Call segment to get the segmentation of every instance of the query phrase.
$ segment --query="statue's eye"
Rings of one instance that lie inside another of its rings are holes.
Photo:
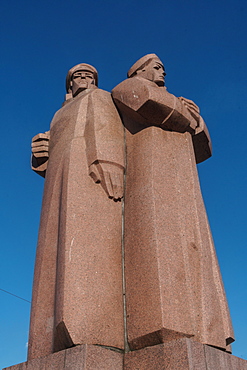
[[[158,70],[160,67],[158,66],[154,66],[154,69]]]

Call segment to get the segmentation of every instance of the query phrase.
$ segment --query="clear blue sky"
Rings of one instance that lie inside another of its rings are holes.
[[[246,263],[247,257],[246,214],[246,179],[247,61],[246,39],[247,31],[247,0],[189,0],[115,1],[55,0],[51,1],[9,0],[2,3],[0,19],[1,27],[1,149],[0,162],[1,170],[0,215],[1,245],[0,288],[31,301],[32,280],[43,185],[43,179],[30,170],[30,140],[36,133],[47,131],[54,112],[60,108],[65,92],[65,77],[68,69],[77,63],[84,62],[93,64],[99,71],[99,87],[109,91],[126,77],[126,72],[135,61],[147,53],[157,53],[166,66],[166,85],[171,93],[194,100],[199,106],[210,131],[213,144],[213,157],[199,166],[201,185],[215,243],[232,317],[236,339],[232,354],[247,359],[246,339],[247,279]],[[30,304],[0,290],[0,368],[26,361]]]

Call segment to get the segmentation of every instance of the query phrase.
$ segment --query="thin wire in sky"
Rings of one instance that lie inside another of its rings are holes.
[[[29,303],[32,303],[30,301],[16,295],[12,293],[0,288],[0,290],[15,297],[25,301]]]

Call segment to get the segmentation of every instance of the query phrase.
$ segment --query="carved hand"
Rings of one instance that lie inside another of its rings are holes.
[[[124,190],[123,184],[124,168],[121,166],[114,163],[97,161],[89,166],[89,173],[90,175],[96,183],[101,183],[101,185],[107,194],[109,198],[110,198],[116,201],[120,200],[123,196]]]
[[[43,177],[45,177],[49,155],[49,143],[50,133],[48,130],[47,132],[38,134],[32,138],[32,151],[31,166],[34,171]]]
[[[179,97],[180,101],[184,104],[194,119],[198,122],[199,122],[200,116],[200,110],[198,106],[191,100],[187,99],[183,97]]]
[[[49,156],[49,143],[50,133],[48,130],[47,132],[38,134],[32,139],[32,152],[33,156],[37,159],[37,162],[44,162],[44,158],[45,159],[47,160]]]

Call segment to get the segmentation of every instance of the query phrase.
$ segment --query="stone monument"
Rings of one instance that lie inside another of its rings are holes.
[[[55,114],[49,131],[35,136],[32,142],[32,169],[46,179],[45,184],[34,278],[28,361],[7,369],[17,370],[66,369],[118,370],[205,369],[247,369],[247,362],[230,354],[234,336],[222,281],[199,184],[196,165],[211,156],[211,143],[208,131],[197,105],[190,100],[170,94],[164,86],[165,71],[162,61],[154,54],[148,54],[136,62],[129,70],[127,79],[113,89],[112,94],[97,88],[98,75],[95,68],[87,64],[79,64],[69,70],[66,81],[67,95],[62,108]]]

